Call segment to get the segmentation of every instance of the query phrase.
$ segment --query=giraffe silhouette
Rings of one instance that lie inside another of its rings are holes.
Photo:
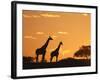
[[[50,62],[52,62],[53,57],[56,57],[56,63],[58,61],[59,51],[60,48],[62,44],[63,46],[63,43],[61,41],[58,46],[55,50],[51,52],[51,55]]]
[[[46,52],[46,49],[48,45],[50,40],[54,40],[50,37],[50,35],[46,42],[41,48],[37,48],[36,51],[36,62],[38,62],[38,59],[39,55],[42,55],[42,63],[44,61]]]

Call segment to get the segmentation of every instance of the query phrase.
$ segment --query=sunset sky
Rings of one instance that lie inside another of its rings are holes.
[[[58,45],[61,40],[63,42],[63,46],[61,46],[59,53],[59,60],[62,59],[69,57],[72,57],[74,53],[75,52],[83,45],[90,45],[90,34],[91,36],[90,29],[90,19],[91,21],[90,16],[92,16],[88,13],[84,13],[66,12],[57,12],[43,11],[39,11],[23,10],[23,42],[23,56],[27,56],[36,57],[35,52],[35,51],[37,48],[41,48],[42,44],[43,46],[50,35],[53,39],[49,44],[47,48],[46,56],[46,60],[49,61],[50,57],[50,53],[57,48]]]

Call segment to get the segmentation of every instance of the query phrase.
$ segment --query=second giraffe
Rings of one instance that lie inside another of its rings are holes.
[[[61,41],[58,46],[55,50],[51,52],[51,55],[50,62],[52,62],[53,57],[56,57],[56,63],[58,61],[59,51],[61,45],[63,45],[63,43]]]

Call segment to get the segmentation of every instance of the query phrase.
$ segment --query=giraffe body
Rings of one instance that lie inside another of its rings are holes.
[[[58,60],[59,52],[60,46],[64,43],[60,42],[58,46],[55,50],[51,52],[51,55],[50,62],[52,62],[52,60],[55,56],[56,58],[56,63]]]
[[[39,55],[42,55],[42,63],[44,61],[46,52],[46,49],[48,45],[50,40],[54,40],[49,36],[48,40],[46,42],[41,48],[37,48],[36,51],[36,62],[38,62],[38,59]]]

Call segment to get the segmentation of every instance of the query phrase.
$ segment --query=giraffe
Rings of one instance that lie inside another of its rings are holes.
[[[50,35],[46,42],[41,48],[37,48],[36,51],[36,62],[38,62],[38,59],[39,55],[42,55],[42,63],[44,61],[46,52],[46,49],[48,45],[50,40],[54,40],[50,37]]]
[[[58,61],[59,51],[61,45],[63,45],[63,43],[61,41],[58,46],[55,50],[51,52],[51,55],[50,62],[52,62],[53,57],[56,57],[56,63]]]

